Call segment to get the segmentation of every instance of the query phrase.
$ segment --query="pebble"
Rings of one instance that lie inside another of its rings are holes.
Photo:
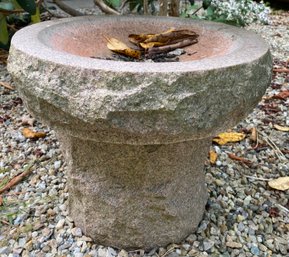
[[[76,228],[71,229],[72,236],[73,235],[79,237],[83,236],[82,235],[82,232],[80,228],[74,227]]]
[[[235,248],[233,249],[238,248],[236,249],[242,248],[242,244],[237,242],[229,241],[227,243],[226,241],[226,246],[230,248]]]
[[[65,219],[60,219],[57,223],[55,227],[56,229],[60,229],[63,228],[63,227],[65,223]]]

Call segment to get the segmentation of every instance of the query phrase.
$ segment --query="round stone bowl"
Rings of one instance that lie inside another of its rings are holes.
[[[98,243],[128,249],[142,248],[147,249],[180,241],[196,229],[202,217],[207,199],[207,189],[205,183],[204,164],[212,138],[217,133],[233,126],[251,112],[261,98],[270,82],[272,61],[268,47],[261,38],[251,32],[224,24],[176,18],[150,17],[104,17],[73,18],[45,22],[27,27],[17,32],[12,39],[8,64],[8,68],[23,99],[30,112],[55,130],[60,141],[69,170],[69,210],[75,224]],[[181,56],[179,62],[152,63],[148,62],[127,62],[90,58],[90,56],[105,58],[112,56],[107,48],[105,37],[114,37],[128,44],[127,37],[133,33],[158,33],[173,27],[179,29],[191,29],[199,34],[199,43],[185,48],[186,54]]]

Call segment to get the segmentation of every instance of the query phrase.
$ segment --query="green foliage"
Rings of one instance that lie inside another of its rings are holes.
[[[17,29],[27,25],[31,22],[34,23],[40,22],[40,16],[39,7],[36,5],[35,0],[0,0],[0,48],[8,49],[10,44],[10,39],[14,31],[9,29],[9,24],[12,27]],[[20,10],[23,9],[23,12]]]
[[[7,27],[6,19],[4,15],[0,13],[0,48],[8,49],[9,45],[9,35]]]
[[[32,15],[35,15],[36,14],[36,10],[37,6],[36,5],[35,0],[16,0],[19,5],[27,12]]]
[[[119,0],[107,0],[105,1],[108,6],[112,8],[116,9],[120,7],[121,1]]]
[[[197,3],[192,5],[198,5],[197,11],[201,10],[197,15],[194,11],[192,15],[188,15],[187,11],[193,8],[187,8],[186,13],[186,17],[198,16],[198,18],[220,22],[231,24],[231,25],[242,26],[255,22],[260,22],[266,24],[268,23],[268,19],[269,9],[262,1],[258,2],[251,0],[225,0],[221,1],[217,0],[203,0],[201,4]]]

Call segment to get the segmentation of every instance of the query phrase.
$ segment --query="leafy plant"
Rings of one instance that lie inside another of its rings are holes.
[[[187,15],[193,18],[198,18],[220,22],[226,23],[238,26],[244,26],[254,22],[260,22],[268,25],[269,20],[268,19],[269,9],[262,1],[258,2],[251,0],[203,0],[201,5],[198,9],[198,6],[195,6],[196,12],[192,12]],[[197,15],[196,13],[202,10],[201,14]],[[193,3],[193,7],[198,4]],[[188,10],[192,10],[192,7],[187,9]]]
[[[39,8],[34,0],[0,0],[0,48],[8,49],[9,47],[11,35],[12,35],[15,29],[13,26],[15,24],[21,27],[26,25],[30,23],[30,22],[35,23],[40,22],[40,17]],[[12,29],[9,28],[12,27]]]

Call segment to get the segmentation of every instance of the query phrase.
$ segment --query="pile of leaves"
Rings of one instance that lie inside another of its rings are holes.
[[[128,37],[129,41],[137,47],[131,48],[124,43],[117,39],[112,37],[105,37],[107,41],[107,48],[114,52],[131,58],[140,60],[147,59],[152,59],[159,55],[170,52],[174,50],[186,47],[193,44],[197,44],[199,35],[195,31],[185,29],[181,30],[177,30],[172,28],[164,32],[157,34],[130,34]]]

